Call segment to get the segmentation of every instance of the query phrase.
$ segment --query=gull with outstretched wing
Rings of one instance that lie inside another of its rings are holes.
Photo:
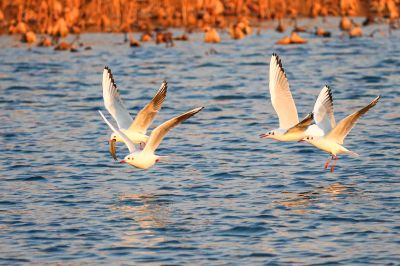
[[[280,58],[274,53],[271,58],[269,70],[269,90],[273,107],[276,112],[279,119],[279,128],[270,131],[259,136],[262,138],[269,138],[281,141],[297,141],[302,140],[305,136],[305,132],[308,127],[313,121],[313,113],[308,114],[300,123],[299,120],[296,106],[291,93],[287,77]]]
[[[115,82],[110,68],[105,67],[103,73],[103,78],[102,82],[104,103],[105,107],[117,123],[119,131],[121,132],[135,144],[145,144],[149,138],[146,134],[148,128],[161,108],[166,96],[168,87],[166,81],[164,81],[154,97],[142,110],[138,112],[134,120],[123,103],[121,96]],[[116,142],[124,142],[118,133],[112,133],[109,142],[110,147],[109,151],[114,159],[117,160],[116,153]]]
[[[167,133],[174,127],[178,125],[199,112],[204,108],[200,107],[191,110],[167,121],[155,128],[148,139],[145,148],[142,150],[136,151],[133,143],[129,137],[122,131],[113,126],[99,110],[99,112],[103,119],[117,136],[126,144],[130,152],[120,163],[127,163],[138,168],[143,169],[147,169],[154,165],[157,161],[158,163],[162,157],[155,154],[156,150]]]
[[[307,136],[304,138],[307,142],[324,151],[328,152],[332,157],[325,163],[325,169],[327,168],[331,160],[334,160],[331,166],[331,172],[333,172],[335,164],[338,159],[338,154],[349,154],[355,156],[359,155],[349,150],[343,146],[344,140],[356,123],[358,119],[376,105],[380,98],[380,96],[378,96],[366,106],[343,119],[335,127],[335,122],[333,114],[333,106],[328,102],[324,104],[327,108],[322,107],[315,113],[315,117],[319,117],[320,121],[319,125],[319,129],[311,129],[306,131]]]

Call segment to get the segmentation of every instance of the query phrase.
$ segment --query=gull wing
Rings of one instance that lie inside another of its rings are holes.
[[[163,81],[163,82],[160,88],[157,93],[153,98],[137,115],[135,119],[131,125],[128,130],[138,132],[142,134],[146,134],[146,131],[153,121],[155,117],[161,108],[162,105],[166,97],[167,91],[168,86],[166,81]]]
[[[117,87],[112,74],[111,69],[106,66],[103,71],[103,78],[102,82],[103,90],[103,98],[105,107],[115,120],[118,124],[118,128],[123,129],[128,129],[131,124],[133,120],[128,111],[124,105]]]
[[[174,127],[191,117],[202,110],[205,107],[199,107],[180,115],[165,122],[153,130],[145,147],[143,151],[144,152],[154,152],[158,147],[160,143],[167,133]]]
[[[343,144],[345,138],[354,126],[358,119],[368,111],[374,106],[376,105],[380,98],[380,96],[377,96],[371,103],[359,110],[348,116],[342,120],[340,122],[326,137],[332,139],[338,143]]]
[[[135,150],[135,149],[134,145],[126,135],[121,131],[115,128],[106,118],[100,110],[99,111],[99,112],[103,119],[112,130],[114,132],[122,139],[128,148],[130,153],[134,152]]]
[[[288,129],[294,126],[299,122],[298,115],[295,103],[292,96],[287,78],[280,59],[277,54],[274,53],[271,58],[270,64],[269,75],[269,88],[271,97],[271,101],[274,108],[279,118],[279,127],[283,129]]]
[[[303,120],[294,126],[287,130],[288,131],[284,134],[288,134],[287,133],[305,132],[309,126],[310,126],[313,121],[314,118],[313,113],[309,113]]]
[[[313,109],[314,119],[317,126],[324,131],[324,134],[326,134],[332,130],[336,125],[335,117],[334,116],[333,99],[331,90],[326,84],[319,94]]]

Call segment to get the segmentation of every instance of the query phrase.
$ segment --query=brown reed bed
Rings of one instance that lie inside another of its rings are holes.
[[[22,34],[21,41],[28,43],[35,43],[39,40],[34,34],[45,34],[51,36],[51,44],[58,44],[60,39],[72,34],[78,35],[83,32],[118,32],[125,33],[127,37],[131,32],[142,32],[141,42],[153,39],[160,40],[167,39],[166,43],[172,44],[177,37],[169,36],[168,28],[175,27],[184,28],[186,32],[199,31],[205,32],[205,42],[219,42],[219,37],[216,29],[228,31],[232,39],[241,39],[253,32],[252,28],[267,20],[279,20],[277,31],[283,32],[287,27],[280,22],[285,18],[291,18],[295,23],[295,32],[301,32],[301,27],[297,25],[296,18],[300,17],[323,18],[330,16],[342,16],[340,28],[357,36],[361,34],[359,29],[353,30],[360,25],[353,25],[353,21],[347,18],[353,16],[363,16],[367,18],[364,23],[372,23],[377,19],[387,18],[392,25],[398,25],[400,5],[399,0],[2,0],[0,4],[0,34]],[[281,43],[293,43],[293,39],[300,39],[295,34]],[[131,46],[140,46],[140,42],[129,37]],[[40,43],[45,46],[51,45],[49,39],[43,39]],[[189,39],[186,35],[180,37],[182,41]]]

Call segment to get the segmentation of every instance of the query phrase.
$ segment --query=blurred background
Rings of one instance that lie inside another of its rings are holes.
[[[396,0],[264,0],[113,0],[109,1],[101,0],[67,0],[63,1],[53,0],[3,0],[0,4],[0,29],[2,33],[24,33],[31,30],[36,33],[65,36],[69,33],[76,33],[84,31],[125,32],[134,31],[150,31],[157,27],[184,27],[188,30],[200,29],[206,26],[217,27],[222,29],[228,27],[239,18],[244,18],[251,20],[253,24],[261,20],[303,17],[350,16],[363,16],[370,20],[386,18],[393,23],[399,16],[399,5],[400,1]]]

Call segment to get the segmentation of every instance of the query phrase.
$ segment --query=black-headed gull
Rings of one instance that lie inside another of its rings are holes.
[[[124,133],[134,144],[142,144],[146,143],[149,137],[145,134],[149,126],[150,126],[161,107],[167,94],[167,83],[165,80],[156,94],[150,102],[140,111],[139,111],[134,121],[127,109],[124,105],[112,74],[111,69],[106,66],[103,72],[103,79],[102,81],[104,105],[108,111],[117,123],[118,129]],[[123,142],[122,138],[116,133],[112,133],[109,140],[110,146],[110,152],[113,158],[117,161],[116,152],[116,142]]]
[[[311,113],[306,116],[300,123],[299,120],[296,106],[292,96],[286,75],[280,59],[277,54],[274,53],[271,58],[269,72],[269,88],[272,104],[279,118],[279,128],[260,135],[261,138],[269,138],[281,141],[297,141],[302,140],[305,136],[304,132],[313,121],[313,114]]]
[[[336,126],[332,126],[331,131],[329,127],[324,127],[324,134],[322,135],[316,131],[313,133],[318,133],[315,135],[307,135],[305,140],[316,147],[331,154],[331,158],[329,158],[325,165],[325,169],[327,168],[331,160],[334,160],[331,167],[331,172],[333,172],[335,164],[338,158],[337,154],[349,154],[355,156],[359,155],[355,153],[342,146],[345,138],[354,126],[358,119],[368,111],[374,106],[376,105],[380,98],[378,95],[371,103],[350,115],[345,118],[339,122]],[[319,115],[330,121],[332,125],[333,113],[333,107],[332,112],[328,112],[322,111]],[[326,116],[331,116],[331,118],[326,118]],[[306,134],[311,134],[313,132],[309,132]]]
[[[148,140],[144,149],[140,151],[135,151],[135,147],[133,142],[130,139],[123,131],[115,128],[105,117],[100,110],[99,112],[104,120],[116,135],[126,144],[128,148],[130,153],[120,163],[127,163],[131,165],[141,169],[145,169],[149,168],[153,165],[160,160],[161,156],[155,155],[155,151],[158,147],[162,140],[169,131],[174,127],[201,111],[205,107],[199,107],[180,115],[165,122],[154,129],[151,134]]]

